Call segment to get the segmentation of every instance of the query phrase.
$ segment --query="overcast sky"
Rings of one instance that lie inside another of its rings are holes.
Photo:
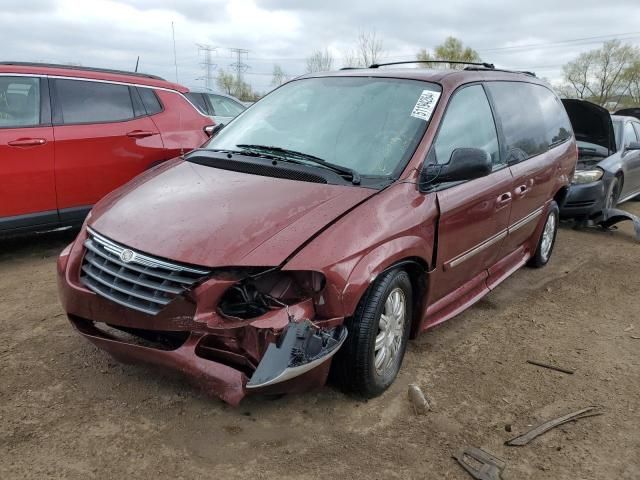
[[[359,31],[375,31],[384,42],[384,59],[389,61],[412,59],[420,48],[432,48],[451,34],[478,51],[483,59],[505,67],[532,70],[541,76],[557,81],[561,75],[561,66],[581,52],[598,47],[604,41],[615,37],[640,46],[640,0],[539,0],[525,4],[511,0],[452,0],[440,1],[418,0],[179,0],[0,0],[0,59],[70,63],[103,67],[133,69],[139,54],[140,70],[175,80],[171,22],[174,22],[179,82],[191,87],[204,86],[201,54],[196,43],[219,47],[212,57],[218,68],[230,69],[233,60],[229,47],[250,50],[243,61],[249,65],[245,78],[257,91],[269,90],[274,63],[278,64],[291,76],[304,73],[306,56],[315,49],[327,47],[337,56],[336,67],[340,66],[340,55],[354,45]]]

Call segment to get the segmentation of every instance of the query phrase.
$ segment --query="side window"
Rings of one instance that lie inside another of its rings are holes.
[[[159,113],[164,109],[161,103],[153,89],[149,88],[137,87],[138,93],[139,93],[145,108],[147,115],[153,115]]]
[[[185,95],[196,107],[201,113],[205,115],[209,115],[208,107],[205,99],[203,94],[199,93],[190,92],[185,94]]]
[[[628,147],[631,142],[637,142],[637,139],[636,134],[631,122],[626,122],[624,126],[624,148]]]
[[[218,95],[208,95],[209,99],[214,110],[214,115],[229,117],[234,117],[238,115],[245,109],[243,106],[232,100]]]
[[[122,121],[134,118],[134,114],[132,102],[128,87],[123,85],[77,80],[55,80],[57,100],[62,116],[62,123],[66,124],[83,123],[98,123]]]
[[[640,140],[640,123],[632,122],[636,132],[636,138],[639,138]]]
[[[490,93],[494,101],[497,116],[500,120],[505,139],[506,160],[509,164],[525,160],[548,150],[547,130],[543,118],[543,112],[535,91],[536,85],[517,82],[492,82],[487,84]]]
[[[8,77],[0,76],[0,128],[5,128],[29,126],[35,126],[40,124],[40,79],[27,77]]]
[[[495,166],[500,164],[499,148],[495,124],[491,109],[483,88],[480,84],[466,87],[454,94],[448,105],[433,147],[430,153],[429,161],[439,164],[445,164],[449,162],[451,155],[455,149],[469,147],[483,149],[489,154]]]
[[[542,111],[542,117],[544,120],[546,132],[546,139],[548,147],[552,148],[562,143],[571,137],[572,131],[570,120],[562,103],[555,94],[543,86],[537,85],[531,85],[538,99],[539,105]]]

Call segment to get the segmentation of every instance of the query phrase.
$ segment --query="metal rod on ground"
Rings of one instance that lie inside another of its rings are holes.
[[[527,363],[531,364],[545,368],[550,369],[564,373],[569,374],[574,374],[575,370],[566,369],[564,368],[548,364],[532,360],[527,360]]]

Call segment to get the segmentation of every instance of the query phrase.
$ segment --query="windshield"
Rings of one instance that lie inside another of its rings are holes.
[[[315,157],[338,166],[345,167],[365,176],[389,176],[399,173],[413,153],[427,126],[427,122],[439,96],[440,88],[434,84],[411,80],[363,77],[326,77],[299,80],[286,84],[261,100],[233,121],[208,143],[205,149],[242,150],[248,145],[258,145],[290,150]]]

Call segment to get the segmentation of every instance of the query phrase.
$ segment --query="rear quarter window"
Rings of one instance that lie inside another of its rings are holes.
[[[143,103],[145,110],[148,115],[153,115],[159,113],[164,109],[158,97],[152,88],[148,88],[138,87],[137,89],[139,93]]]
[[[128,86],[123,85],[77,80],[55,80],[56,98],[61,116],[60,121],[65,124],[96,123],[117,122],[135,118],[133,106]]]

